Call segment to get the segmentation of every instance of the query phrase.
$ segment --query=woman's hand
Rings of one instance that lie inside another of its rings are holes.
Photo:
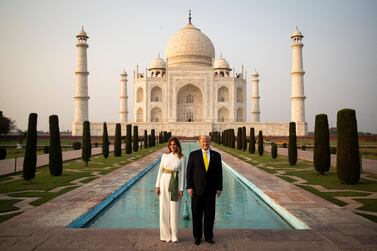
[[[161,188],[157,187],[155,189],[156,194],[159,196],[160,194],[160,189]]]
[[[180,200],[183,196],[183,191],[179,191],[178,193],[178,197]]]

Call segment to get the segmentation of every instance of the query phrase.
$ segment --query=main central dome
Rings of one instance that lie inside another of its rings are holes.
[[[165,53],[167,60],[168,66],[178,66],[195,65],[199,65],[212,66],[212,61],[215,56],[215,50],[213,45],[210,39],[196,27],[190,23],[181,29],[170,39],[166,48]]]

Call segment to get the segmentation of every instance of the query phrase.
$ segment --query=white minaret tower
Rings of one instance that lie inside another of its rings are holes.
[[[304,100],[305,102],[304,87],[304,79],[303,77],[305,73],[303,69],[303,62],[302,49],[303,45],[301,41],[303,37],[302,33],[298,30],[297,26],[291,37],[292,41],[292,68],[291,75],[292,79],[291,86],[291,121],[296,123],[301,122],[305,122],[305,105]]]
[[[124,68],[122,72],[120,75],[121,76],[120,83],[120,112],[119,110],[120,118],[120,122],[122,123],[124,122],[128,122],[128,115],[127,98],[128,100],[127,91],[127,76],[128,76]]]
[[[77,36],[77,45],[76,43],[77,51],[77,58],[76,73],[75,71],[76,77],[76,84],[75,95],[74,99],[75,103],[74,124],[78,127],[82,126],[83,121],[88,120],[88,102],[89,98],[88,93],[88,77],[89,73],[87,69],[87,50],[88,46],[87,41],[88,37],[86,32],[82,28]],[[73,130],[73,135],[75,132],[80,133],[76,130]]]
[[[259,75],[255,68],[252,74],[252,122],[260,122],[260,106],[259,102],[260,98],[259,93]]]

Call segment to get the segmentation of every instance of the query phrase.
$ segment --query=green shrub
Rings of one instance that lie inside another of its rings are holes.
[[[83,123],[83,127],[82,146],[82,159],[85,163],[85,164],[87,167],[89,160],[90,162],[92,144],[91,143],[90,123],[89,121],[84,121]]]
[[[301,148],[301,150],[305,151],[306,150],[306,146],[304,145],[302,145]]]
[[[144,147],[147,148],[148,148],[148,137],[147,130],[144,130],[144,138],[143,136],[144,143]],[[161,142],[160,139],[161,134],[159,134],[159,142]]]
[[[245,151],[246,151],[247,147],[247,142],[246,131],[246,127],[244,127],[246,126],[242,127],[242,150]]]
[[[131,124],[127,124],[126,129],[127,134],[126,137],[126,154],[131,154],[132,152],[132,126]]]
[[[63,166],[62,151],[60,139],[60,133],[58,116],[56,115],[52,115],[49,117],[50,135],[50,139],[49,160],[49,168],[51,175],[56,176],[62,176]]]
[[[98,142],[94,142],[93,145],[96,149],[98,146]]]
[[[237,134],[237,149],[240,150],[242,149],[242,128],[240,127],[238,127]]]
[[[283,148],[287,148],[287,143],[285,141],[282,145]]]
[[[136,152],[138,151],[138,126],[134,126],[133,129],[134,129],[133,138],[133,151]]]
[[[262,131],[259,131],[258,138],[258,154],[261,156],[263,156],[264,150],[264,143]]]
[[[329,139],[329,132],[328,119],[326,114],[318,114],[315,119],[314,140],[313,163],[315,168],[319,173],[323,174],[328,171],[329,171],[331,163]]]
[[[77,141],[76,141],[72,143],[72,146],[73,150],[80,150],[81,148],[81,142]]]
[[[121,138],[121,125],[120,123],[116,123],[115,137],[114,148],[114,156],[116,157],[120,157],[122,155],[121,146],[122,143]]]
[[[25,153],[23,167],[23,176],[24,180],[32,182],[32,179],[34,179],[36,170],[37,158],[36,152],[37,148],[37,119],[38,115],[35,113],[30,113],[28,123],[27,137]]]
[[[151,132],[151,144],[150,144],[152,147],[156,145],[155,130],[156,129],[152,129]],[[167,137],[166,143],[170,138],[171,134],[167,133],[166,137]]]
[[[337,174],[341,182],[347,184],[356,184],[359,182],[361,170],[358,138],[357,123],[356,117],[355,110],[349,109],[343,109],[338,112],[337,117]]]
[[[2,160],[6,158],[7,153],[6,148],[1,147],[0,150],[0,160]]]
[[[277,144],[273,143],[272,142],[271,149],[271,157],[274,159],[276,159],[278,155],[278,151]]]
[[[254,128],[250,128],[250,137],[249,142],[250,140],[249,145],[249,152],[254,154],[256,150],[255,147],[256,142],[255,137],[255,132]]]
[[[107,159],[109,155],[109,141],[108,136],[107,125],[104,121],[103,125],[103,129],[102,142],[102,155],[103,155],[105,159]]]
[[[336,147],[330,147],[330,153],[332,154],[336,154]]]
[[[289,127],[289,137],[288,150],[288,154],[289,164],[293,166],[294,165],[297,163],[297,141],[296,130],[296,126],[295,122],[290,122]]]
[[[48,146],[44,146],[43,149],[43,153],[45,153],[46,154],[50,152],[50,147]]]

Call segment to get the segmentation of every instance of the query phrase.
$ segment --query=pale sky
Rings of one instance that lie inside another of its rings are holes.
[[[231,1],[227,0],[201,1],[185,1],[169,0],[155,1],[139,0],[135,1],[117,0],[0,0],[0,108],[4,115],[14,120],[19,128],[26,130],[29,112],[38,113],[38,130],[48,130],[48,118],[52,113],[59,116],[61,130],[70,130],[74,112],[75,70],[76,56],[75,37],[83,25],[89,37],[88,59],[89,83],[89,120],[95,122],[119,122],[120,73],[124,67],[129,75],[128,88],[130,119],[133,119],[133,72],[137,64],[144,70],[159,53],[165,58],[165,47],[169,39],[188,23],[188,10],[192,9],[192,23],[210,38],[216,50],[216,58],[221,54],[238,73],[244,64],[248,74],[248,119],[251,112],[251,73],[255,67],[260,74],[261,122],[290,122],[291,60],[291,35],[297,25],[303,34],[303,50],[306,117],[310,132],[314,127],[315,114],[327,113],[330,126],[336,126],[336,111],[345,108],[356,109],[359,131],[377,132],[377,0],[257,0]]]

